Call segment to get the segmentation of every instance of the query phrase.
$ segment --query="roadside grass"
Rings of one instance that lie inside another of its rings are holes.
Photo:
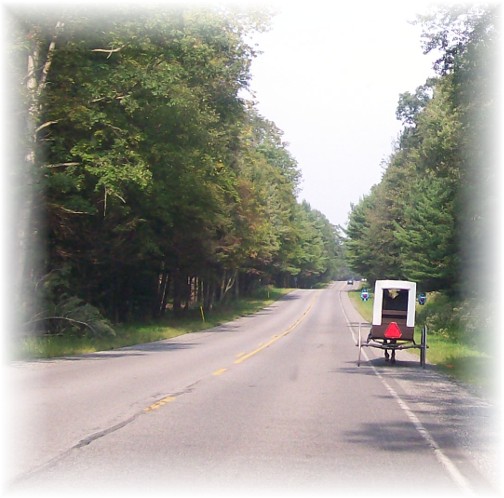
[[[427,355],[427,362],[457,380],[484,390],[493,390],[495,386],[490,372],[492,364],[492,358],[488,352],[484,352],[473,345],[454,339],[454,333],[448,334],[443,330],[439,331],[429,328],[427,339],[428,348]],[[360,290],[353,290],[348,293],[352,303],[365,320],[371,322],[373,302],[372,295],[366,303],[360,299]],[[417,324],[415,330],[415,339],[419,338],[416,342],[420,343],[420,335],[421,325],[418,319],[419,312],[417,308]],[[422,307],[423,315],[429,315],[429,309]],[[419,356],[420,351],[412,348],[410,352]]]
[[[199,308],[190,310],[183,317],[177,318],[170,317],[149,323],[141,323],[117,326],[115,336],[101,338],[69,336],[57,336],[27,337],[11,348],[11,357],[18,360],[50,358],[79,355],[157,341],[176,337],[185,334],[209,329],[240,317],[252,314],[270,305],[290,292],[293,289],[280,289],[269,287],[260,290],[252,297],[241,298],[226,304],[221,305],[210,312],[202,313]]]
[[[370,322],[372,321],[373,307],[373,301],[372,296],[366,301],[361,301],[360,295],[361,289],[357,290],[353,290],[349,291],[349,296],[353,305],[360,314],[366,321]]]
[[[488,375],[488,369],[492,362],[491,357],[487,354],[476,350],[468,345],[450,340],[442,336],[431,332],[428,336],[428,343],[429,349],[427,353],[428,362],[435,365],[441,370],[447,374],[465,383],[484,388],[489,388],[492,383]]]

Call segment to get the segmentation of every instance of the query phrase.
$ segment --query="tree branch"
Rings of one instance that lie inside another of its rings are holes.
[[[43,129],[53,124],[57,124],[59,121],[60,120],[56,120],[54,121],[48,121],[45,123],[44,123],[37,128],[36,127],[35,133],[37,133]]]
[[[124,48],[124,46],[122,46],[115,49],[93,49],[92,52],[97,52],[108,53],[107,59],[109,59],[113,53],[117,53],[118,52]]]
[[[63,167],[78,166],[82,163],[74,162],[68,162],[66,163],[59,163],[47,165],[44,165],[45,168],[50,169],[58,168]]]
[[[41,78],[37,90],[37,96],[40,97],[46,85],[47,79],[52,61],[52,60],[56,46],[56,42],[58,35],[58,31],[63,28],[64,24],[59,20],[56,25],[54,33],[51,41],[43,68]]]
[[[69,214],[84,215],[88,215],[91,213],[87,212],[79,211],[75,211],[53,203],[49,204],[50,207],[64,212]]]
[[[31,320],[25,323],[25,325],[30,325],[38,322],[50,320],[62,320],[77,324],[82,325],[88,328],[95,334],[96,334],[96,330],[89,324],[85,322],[66,317],[62,316],[49,316],[51,317],[46,317],[38,318]]]

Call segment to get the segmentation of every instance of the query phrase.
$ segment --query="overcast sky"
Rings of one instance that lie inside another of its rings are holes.
[[[271,31],[255,37],[262,54],[253,62],[251,87],[254,92],[260,114],[272,121],[282,130],[290,152],[297,161],[303,177],[299,199],[306,199],[313,208],[322,212],[332,223],[345,226],[352,203],[356,204],[381,178],[384,163],[393,151],[393,143],[399,135],[401,124],[394,118],[399,96],[404,91],[413,91],[432,75],[432,56],[424,56],[421,48],[420,27],[409,24],[418,13],[427,13],[427,2],[368,2],[334,3],[326,2],[284,2],[275,4],[279,13],[273,18]]]

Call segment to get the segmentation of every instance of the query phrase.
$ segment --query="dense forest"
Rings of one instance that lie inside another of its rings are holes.
[[[269,28],[270,15],[263,10],[209,7],[122,9],[122,13],[101,11],[97,14],[63,6],[51,10],[10,8],[8,73],[14,82],[9,97],[9,113],[16,117],[6,131],[15,149],[10,170],[14,217],[12,237],[14,306],[27,328],[58,334],[71,324],[93,324],[93,332],[106,334],[111,324],[159,318],[168,313],[179,316],[196,305],[210,311],[215,305],[251,293],[265,284],[308,288],[346,274],[345,268],[369,280],[397,278],[417,281],[422,291],[438,291],[460,302],[494,285],[493,233],[495,229],[497,117],[498,9],[490,7],[440,8],[432,15],[421,17],[423,51],[436,53],[435,75],[414,91],[400,94],[396,115],[404,127],[384,168],[382,180],[351,209],[345,233],[305,202],[298,202],[301,173],[277,126],[258,113],[250,86],[250,66],[257,53],[252,36]]]
[[[106,334],[109,324],[162,317],[167,312],[178,315],[195,305],[210,309],[217,303],[251,293],[260,285],[311,287],[334,277],[342,258],[342,234],[323,214],[297,199],[301,174],[283,139],[281,130],[257,112],[249,87],[251,62],[258,53],[250,41],[254,33],[268,28],[269,16],[262,12],[225,8],[138,9],[96,14],[63,6],[57,11],[15,8],[10,13],[10,73],[15,78],[11,105],[20,125],[15,130],[20,167],[13,171],[15,219],[16,307],[25,324],[49,333],[60,332],[70,324],[93,323],[93,331]]]
[[[495,279],[496,261],[494,252],[496,232],[497,183],[498,109],[498,8],[439,8],[435,13],[418,19],[423,31],[422,40],[424,52],[435,54],[435,75],[413,92],[404,92],[399,99],[396,116],[404,125],[394,149],[385,165],[382,180],[352,209],[347,229],[346,256],[350,267],[371,282],[380,278],[415,280],[422,291],[437,291],[458,300],[491,294],[486,291],[497,284]]]

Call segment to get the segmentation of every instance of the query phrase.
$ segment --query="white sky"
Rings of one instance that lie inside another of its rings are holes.
[[[334,224],[346,225],[351,204],[356,204],[381,178],[383,170],[382,163],[393,151],[393,143],[400,133],[401,123],[394,118],[399,96],[404,91],[413,91],[432,75],[432,56],[423,56],[420,37],[421,27],[409,24],[420,13],[427,13],[428,5],[424,2],[370,2],[334,3],[326,2],[277,3],[278,13],[273,19],[271,31],[255,37],[262,53],[253,63],[251,84],[260,114],[272,121],[282,130],[290,152],[298,162],[303,179],[299,198],[307,200],[313,208],[319,210]]]

